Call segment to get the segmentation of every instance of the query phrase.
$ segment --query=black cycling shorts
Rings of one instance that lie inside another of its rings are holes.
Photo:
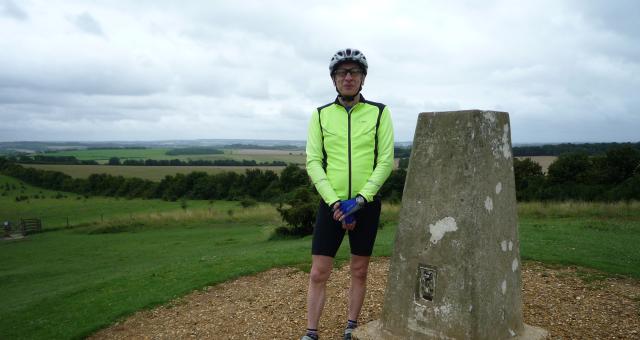
[[[364,207],[355,213],[356,225],[353,231],[348,231],[351,254],[362,256],[371,256],[378,228],[381,209],[381,204],[380,200],[376,198],[371,202],[366,203]],[[342,223],[333,219],[333,213],[330,207],[323,201],[321,201],[317,214],[315,227],[313,232],[312,251],[312,255],[322,255],[335,257],[344,237],[346,230],[342,228]]]

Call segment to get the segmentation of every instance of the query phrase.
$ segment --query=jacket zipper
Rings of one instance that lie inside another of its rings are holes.
[[[347,112],[348,116],[348,157],[349,179],[349,184],[348,199],[350,199],[352,194],[351,190],[352,186],[352,172],[351,151],[351,110],[353,110],[353,106],[350,111]]]

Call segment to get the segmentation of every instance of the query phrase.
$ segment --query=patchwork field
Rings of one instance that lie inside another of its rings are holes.
[[[146,159],[163,160],[179,159],[183,161],[191,160],[219,160],[228,159],[241,161],[242,160],[254,160],[257,162],[263,162],[282,161],[288,163],[304,164],[305,158],[304,151],[248,149],[224,149],[224,154],[182,155],[167,155],[168,148],[150,148],[146,149],[98,149],[63,151],[48,153],[45,155],[52,156],[73,156],[80,160],[94,160],[100,163],[106,163],[111,157],[118,157],[121,161],[127,159],[142,160]]]

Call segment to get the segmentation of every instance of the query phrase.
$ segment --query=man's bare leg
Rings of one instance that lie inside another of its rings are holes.
[[[307,328],[312,329],[318,329],[319,320],[321,316],[325,301],[325,295],[326,285],[331,273],[333,265],[333,258],[329,256],[319,255],[312,255],[312,266],[310,274],[307,307]]]
[[[371,257],[367,256],[352,255],[350,264],[351,276],[351,284],[349,292],[349,303],[348,316],[349,320],[357,321],[362,307],[366,292],[366,285],[369,261]]]

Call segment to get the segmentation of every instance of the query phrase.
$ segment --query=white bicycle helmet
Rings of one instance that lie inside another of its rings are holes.
[[[330,74],[333,74],[334,69],[340,64],[347,61],[351,61],[359,63],[362,67],[365,75],[367,74],[368,64],[366,58],[362,52],[357,49],[347,48],[338,51],[334,54],[329,64]]]

